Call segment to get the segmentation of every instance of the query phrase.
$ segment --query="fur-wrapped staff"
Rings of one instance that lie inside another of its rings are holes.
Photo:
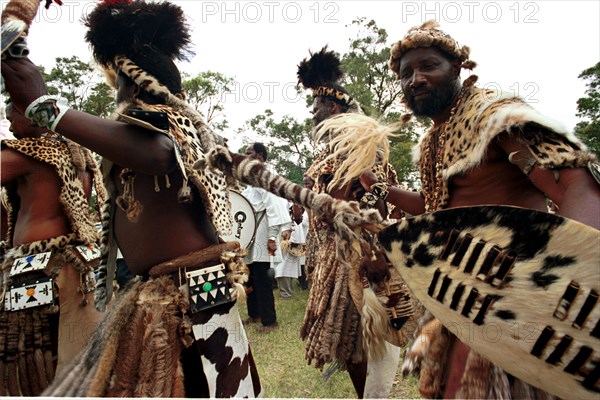
[[[29,29],[38,11],[40,4],[43,0],[10,0],[1,14],[1,44],[2,58],[7,56],[14,57],[26,57],[29,53],[26,44],[26,36],[28,35]],[[45,0],[45,8],[48,9],[53,1],[62,6],[62,0]]]

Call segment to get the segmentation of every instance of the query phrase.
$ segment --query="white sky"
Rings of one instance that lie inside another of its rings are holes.
[[[295,94],[296,66],[312,50],[318,51],[324,44],[341,53],[348,51],[350,37],[357,32],[345,26],[358,17],[373,19],[389,33],[389,45],[401,38],[409,28],[430,19],[437,19],[443,28],[458,41],[471,47],[471,58],[478,63],[479,86],[489,85],[518,93],[541,111],[561,121],[571,129],[578,121],[576,114],[576,100],[584,95],[585,85],[577,76],[585,69],[594,65],[600,60],[600,1],[317,1],[218,1],[174,0],[184,9],[190,20],[196,56],[188,63],[180,63],[180,69],[193,75],[206,70],[218,71],[236,79],[235,93],[225,95],[225,112],[231,128],[225,133],[235,151],[242,141],[233,137],[233,131],[268,107],[279,116],[289,114],[301,119],[309,116],[303,97]],[[63,8],[53,5],[50,11],[42,10],[30,32],[30,59],[50,69],[56,57],[78,56],[87,62],[91,59],[89,50],[83,40],[84,30],[79,18],[92,9],[96,1],[81,0],[77,1],[65,0]]]

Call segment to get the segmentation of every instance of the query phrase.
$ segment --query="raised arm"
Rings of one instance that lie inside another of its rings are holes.
[[[173,149],[174,145],[169,137],[135,126],[98,117],[75,110],[68,110],[56,127],[55,131],[103,156],[120,166],[131,168],[142,173],[153,175],[160,175],[168,173],[175,168],[176,162]],[[37,67],[28,59],[15,59],[9,58],[2,61],[2,74],[13,105],[23,113],[32,102],[42,96],[47,95],[47,89],[44,81]]]

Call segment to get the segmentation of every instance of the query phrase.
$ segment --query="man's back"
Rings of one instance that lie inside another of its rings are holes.
[[[218,243],[218,239],[206,213],[206,208],[197,191],[193,191],[193,201],[189,203],[179,203],[177,193],[183,182],[179,172],[169,173],[170,188],[165,188],[163,176],[159,178],[160,191],[155,191],[155,177],[143,174],[136,173],[135,180],[135,196],[144,207],[136,223],[128,220],[126,214],[119,209],[115,213],[115,237],[130,269],[137,274],[146,273],[153,266],[162,262],[193,251],[205,248],[212,244]],[[120,176],[122,169],[114,167],[112,177],[119,195],[123,195],[123,187],[120,183]]]

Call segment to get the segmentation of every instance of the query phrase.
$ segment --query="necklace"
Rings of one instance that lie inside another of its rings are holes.
[[[463,86],[454,105],[450,111],[449,117],[440,126],[432,128],[429,133],[429,137],[425,139],[425,144],[420,160],[423,191],[425,203],[425,212],[431,212],[444,205],[447,195],[447,186],[443,176],[444,161],[446,142],[448,135],[448,126],[460,104],[466,89]]]

